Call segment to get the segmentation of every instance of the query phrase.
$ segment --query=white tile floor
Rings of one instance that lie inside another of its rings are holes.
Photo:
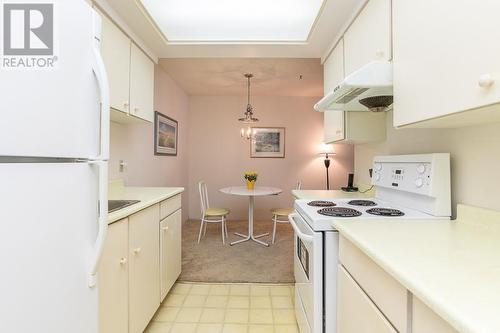
[[[293,285],[233,284],[211,284],[177,283],[172,289],[146,330],[145,333],[298,333],[293,306],[294,289]]]

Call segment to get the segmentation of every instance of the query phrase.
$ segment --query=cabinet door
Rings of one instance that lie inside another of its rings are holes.
[[[366,332],[377,333],[395,333],[397,332],[391,325],[363,291],[351,277],[343,267],[339,264],[338,269],[337,328],[338,333],[362,333]]]
[[[346,76],[373,60],[389,60],[392,58],[391,13],[391,0],[370,0],[363,9],[348,29],[344,36],[345,72]]]
[[[452,327],[429,308],[417,298],[413,296],[412,319],[412,333],[457,333],[459,332]]]
[[[130,52],[131,40],[105,15],[101,13],[102,21],[102,32],[101,51],[106,68],[109,81],[110,95],[110,104],[113,109],[127,113],[129,112],[129,103],[130,99],[129,95],[130,71]]]
[[[436,127],[457,127],[469,124],[492,121],[494,116],[498,121],[498,113],[482,113],[482,109],[460,114],[459,112],[473,109],[500,102],[500,84],[495,83],[490,86],[480,79],[489,75],[494,79],[500,77],[500,43],[497,42],[500,23],[497,16],[500,11],[500,1],[442,1],[422,0],[420,1],[394,1],[393,7],[394,39],[394,126],[400,126],[457,113],[456,122],[451,121],[447,123],[444,117]]]
[[[131,49],[130,85],[130,100],[131,110],[130,114],[153,123],[154,115],[154,63],[134,44],[132,44]]]
[[[129,333],[138,333],[143,331],[159,306],[160,302],[159,241],[159,205],[157,204],[137,213],[129,216],[129,254],[130,258],[129,287]]]
[[[181,273],[181,262],[182,214],[180,209],[175,212],[163,220],[160,224],[160,261],[161,299],[162,301]]]
[[[100,328],[99,332],[104,333],[128,332],[128,276],[129,272],[128,267],[128,220],[124,219],[109,225],[105,246],[100,264],[99,275],[99,308]]]
[[[341,39],[337,45],[332,51],[330,55],[324,63],[324,93],[325,95],[331,92],[344,78],[344,52],[343,39]],[[344,111],[326,111],[324,114],[324,141],[327,143],[343,140],[345,138],[344,123]]]

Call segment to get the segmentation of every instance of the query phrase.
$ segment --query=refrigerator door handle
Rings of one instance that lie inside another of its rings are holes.
[[[102,255],[108,227],[108,185],[107,181],[108,179],[108,166],[106,161],[89,161],[89,165],[97,166],[99,177],[99,205],[98,228],[97,236],[93,247],[90,265],[89,280],[88,284],[89,288],[93,288],[97,283],[97,274],[101,257]]]
[[[101,103],[100,112],[100,154],[93,159],[100,160],[109,160],[109,137],[110,115],[110,95],[109,84],[105,66],[98,45],[99,41],[96,41],[96,45],[93,50],[94,59],[93,64],[93,70],[96,77],[100,94],[100,105]]]

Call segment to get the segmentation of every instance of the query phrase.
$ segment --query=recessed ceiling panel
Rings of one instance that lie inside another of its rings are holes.
[[[248,42],[253,41],[272,42],[276,41],[291,42],[306,41],[322,6],[323,0],[186,0],[141,0],[144,7],[169,41],[180,42]]]

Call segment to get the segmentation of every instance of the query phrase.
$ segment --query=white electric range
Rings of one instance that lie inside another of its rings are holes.
[[[372,184],[377,190],[374,198],[345,199],[339,198],[313,200],[309,199],[295,200],[295,212],[288,217],[295,233],[294,269],[295,281],[295,310],[300,333],[336,333],[336,283],[338,256],[338,233],[330,224],[336,219],[348,220],[371,219],[375,221],[381,219],[410,220],[449,220],[451,213],[450,165],[450,154],[424,154],[418,155],[380,156],[374,158]]]

